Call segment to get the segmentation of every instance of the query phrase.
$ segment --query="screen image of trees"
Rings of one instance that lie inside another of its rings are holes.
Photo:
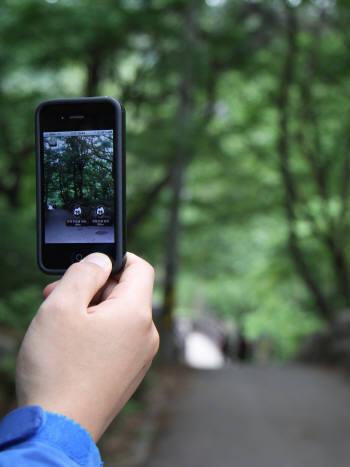
[[[70,209],[75,201],[89,206],[99,203],[111,204],[114,194],[114,182],[112,173],[113,157],[113,138],[111,134],[89,136],[53,136],[45,137],[44,142],[44,198],[45,206],[51,205],[58,208]]]

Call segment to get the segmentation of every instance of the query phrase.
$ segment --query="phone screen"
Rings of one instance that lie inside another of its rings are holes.
[[[114,129],[98,129],[94,130],[47,131],[43,132],[43,190],[44,212],[44,240],[45,244],[108,243],[115,243],[115,230],[114,226],[115,212],[115,184],[113,175],[114,147]]]

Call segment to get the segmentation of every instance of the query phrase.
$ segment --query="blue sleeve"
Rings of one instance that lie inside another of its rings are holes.
[[[0,423],[0,467],[20,466],[31,467],[101,467],[103,463],[98,449],[87,431],[77,423],[62,415],[47,412],[36,406],[26,406],[15,410],[7,415]]]

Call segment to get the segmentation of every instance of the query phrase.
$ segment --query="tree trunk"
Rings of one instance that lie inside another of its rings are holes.
[[[342,235],[339,235],[339,227],[343,231],[343,225],[337,227],[333,218],[329,215],[328,208],[327,177],[327,164],[321,160],[323,154],[319,129],[318,116],[313,103],[311,82],[313,78],[317,73],[316,58],[318,54],[316,48],[319,41],[315,41],[310,54],[310,72],[304,76],[300,84],[300,91],[302,102],[302,110],[301,114],[302,120],[301,127],[299,133],[299,140],[302,151],[310,168],[310,173],[323,204],[324,212],[328,226],[327,233],[320,236],[329,254],[334,274],[334,278],[339,294],[343,299],[343,304],[344,308],[350,307],[350,299],[349,276],[348,265],[345,248],[345,243]],[[313,149],[307,144],[306,139],[304,135],[305,127],[305,121],[310,125],[305,128],[313,129]],[[346,151],[344,169],[348,176],[348,148]],[[315,37],[319,38],[319,34]]]
[[[98,91],[99,85],[101,78],[101,72],[103,61],[101,55],[98,51],[93,51],[90,55],[88,59],[87,66],[87,77],[85,89],[85,96],[90,97],[98,96]]]
[[[177,92],[178,102],[175,125],[176,135],[174,162],[170,171],[170,184],[171,196],[168,224],[166,235],[165,267],[164,290],[161,324],[161,355],[163,359],[168,360],[173,359],[175,355],[175,350],[172,336],[173,324],[173,314],[176,303],[176,283],[179,261],[179,239],[181,230],[180,219],[181,195],[186,167],[192,149],[191,137],[192,91],[193,87],[192,76],[192,53],[194,44],[193,40],[195,35],[194,14],[192,5],[187,4],[184,8],[183,16],[184,44],[184,54],[183,65]]]
[[[306,261],[296,233],[296,220],[295,207],[298,199],[295,181],[290,167],[289,154],[289,89],[293,82],[295,62],[297,51],[296,39],[297,29],[297,22],[295,10],[286,6],[287,16],[287,51],[285,61],[283,67],[278,95],[279,129],[279,134],[277,146],[280,162],[280,172],[285,194],[284,199],[284,204],[288,225],[288,240],[290,252],[300,277],[309,291],[314,301],[316,307],[322,317],[329,321],[332,319],[332,310],[318,283]]]

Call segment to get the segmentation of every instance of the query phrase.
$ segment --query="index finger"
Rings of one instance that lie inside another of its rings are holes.
[[[56,281],[51,283],[50,283],[47,285],[45,287],[42,293],[45,300],[48,296],[49,296],[54,289],[55,289],[59,282],[59,280]]]

